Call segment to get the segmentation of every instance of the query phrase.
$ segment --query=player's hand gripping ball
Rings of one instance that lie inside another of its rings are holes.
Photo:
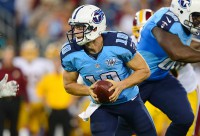
[[[97,95],[97,99],[98,98],[100,103],[108,103],[110,102],[109,97],[110,96],[113,94],[114,90],[108,91],[109,89],[113,84],[111,82],[103,80],[99,81],[94,85],[94,87],[93,92]]]

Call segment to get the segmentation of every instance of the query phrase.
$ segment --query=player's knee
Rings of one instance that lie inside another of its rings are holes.
[[[178,124],[189,126],[191,126],[194,120],[194,114],[191,112],[186,113],[188,114],[183,114],[177,117],[176,120],[173,121],[173,123]]]
[[[106,130],[105,126],[101,123],[91,123],[91,127],[90,125],[92,133],[93,134],[95,134],[100,132],[104,132]]]
[[[93,136],[115,136],[115,131],[116,127],[114,130],[114,127],[110,127],[105,125],[105,123],[91,123],[91,127],[90,125],[91,129],[91,131]]]
[[[194,120],[194,115],[191,111],[190,114],[188,114],[185,120],[185,123],[189,126],[191,126]]]

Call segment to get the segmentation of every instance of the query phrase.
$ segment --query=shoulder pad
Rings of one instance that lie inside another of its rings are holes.
[[[103,34],[104,42],[104,46],[116,46],[128,49],[129,50],[132,52],[135,52],[136,48],[135,45],[136,44],[132,42],[132,38],[127,35],[127,34],[123,32],[110,31],[108,32]]]
[[[159,21],[157,22],[157,26],[167,31],[169,31],[172,26],[174,23],[179,21],[178,17],[172,12],[170,11],[168,11],[164,14],[163,15]]]
[[[82,50],[83,48],[75,43],[71,43],[67,42],[68,43],[63,44],[60,54],[61,58],[63,58],[64,56],[68,56],[67,55],[72,53],[78,51]]]

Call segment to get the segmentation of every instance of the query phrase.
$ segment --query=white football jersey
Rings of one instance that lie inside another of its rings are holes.
[[[31,62],[29,62],[25,59],[21,57],[16,57],[14,60],[14,64],[17,68],[18,66],[27,77],[28,82],[27,85],[27,89],[29,101],[32,103],[36,103],[39,102],[39,99],[36,94],[36,90],[35,88],[37,83],[44,74],[48,73],[53,71],[53,63],[47,59],[43,58],[37,58]]]
[[[198,85],[200,89],[200,62],[198,63],[194,63],[193,65],[196,77],[198,81]]]
[[[197,81],[196,74],[191,64],[187,63],[189,64],[187,64],[181,68],[178,72],[178,76],[177,78],[181,83],[187,92],[188,93],[192,92],[193,91],[197,88],[198,83]]]

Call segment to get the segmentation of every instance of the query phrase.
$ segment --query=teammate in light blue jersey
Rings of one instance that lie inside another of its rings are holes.
[[[150,116],[147,111],[140,97],[137,84],[149,77],[149,67],[139,53],[136,51],[135,46],[130,37],[126,34],[122,32],[117,32],[105,31],[106,27],[106,18],[102,10],[95,6],[91,5],[84,5],[79,7],[73,12],[72,17],[69,21],[72,29],[67,34],[68,40],[69,42],[64,45],[61,51],[61,60],[64,71],[63,76],[64,82],[64,86],[67,92],[73,95],[82,96],[91,96],[91,100],[95,103],[99,103],[97,96],[93,93],[92,88],[97,80],[104,80],[108,79],[113,85],[110,90],[115,89],[114,93],[109,97],[110,101],[109,103],[103,103],[94,111],[90,117],[91,125],[91,131],[93,136],[115,136],[118,123],[118,117],[121,117],[129,123],[130,128],[134,129],[137,135],[144,136],[156,136],[155,128]],[[85,86],[77,83],[78,75],[82,76]]]
[[[188,30],[185,29],[179,21],[178,17],[171,11],[167,8],[161,8],[158,12],[154,13],[156,14],[150,18],[147,24],[146,24],[141,32],[141,35],[142,39],[138,42],[138,46],[137,48],[138,50],[142,55],[145,59],[149,65],[151,69],[151,76],[147,79],[150,80],[158,80],[164,78],[168,73],[171,67],[175,63],[174,59],[176,60],[175,56],[170,56],[170,54],[166,51],[165,50],[156,38],[152,32],[152,30],[156,27],[158,27],[165,31],[178,36],[180,39],[181,43],[185,45],[185,46],[189,46],[191,42],[191,36],[192,36],[189,32],[187,33]],[[166,40],[164,36],[163,39],[168,48],[170,47],[170,43],[173,39],[173,37],[170,38],[172,39],[167,39],[167,34],[166,36]],[[173,48],[177,48],[175,44]],[[159,35],[159,38],[162,38],[161,35]]]
[[[200,26],[200,0],[172,0],[171,7],[166,7],[159,10],[148,20],[141,31],[141,33],[137,47],[138,51],[144,58],[150,67],[151,73],[150,77],[145,81],[139,85],[140,94],[142,99],[144,102],[148,101],[167,115],[172,122],[168,128],[165,136],[186,136],[187,132],[193,122],[194,118],[190,104],[187,98],[187,94],[185,90],[178,80],[172,76],[169,72],[170,68],[174,65],[175,61],[188,62],[200,62],[200,52],[196,50],[189,47],[192,39],[192,34],[199,34]],[[121,120],[117,132],[119,136],[126,133],[126,136],[131,135],[131,129],[129,132],[125,121]]]

